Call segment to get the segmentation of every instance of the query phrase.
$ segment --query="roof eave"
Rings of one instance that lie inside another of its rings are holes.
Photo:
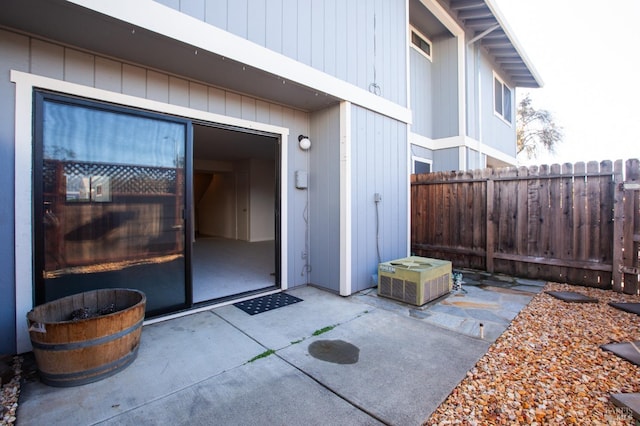
[[[483,0],[492,13],[500,26],[525,65],[531,74],[535,81],[536,82],[529,82],[529,86],[524,82],[520,84],[515,82],[518,87],[522,87],[539,88],[543,87],[544,83],[540,75],[529,58],[515,35],[515,34],[498,8],[493,0]]]

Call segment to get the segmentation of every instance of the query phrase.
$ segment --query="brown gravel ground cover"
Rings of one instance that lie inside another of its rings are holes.
[[[16,411],[17,411],[20,388],[21,371],[22,357],[16,356],[12,358],[13,378],[6,383],[2,383],[0,398],[1,399],[0,412],[0,425],[2,426],[15,424],[16,420]]]
[[[635,422],[628,411],[615,407],[609,400],[609,393],[640,392],[640,367],[599,348],[602,344],[640,340],[640,316],[609,307],[608,302],[640,302],[640,296],[632,296],[605,290],[554,283],[545,285],[544,291],[572,291],[597,298],[599,303],[567,303],[541,292],[526,306],[457,387],[423,425],[631,425]]]

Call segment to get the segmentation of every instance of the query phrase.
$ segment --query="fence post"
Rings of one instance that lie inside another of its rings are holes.
[[[613,207],[614,211],[613,238],[612,249],[613,249],[612,258],[612,270],[613,290],[617,292],[622,292],[623,288],[622,281],[623,252],[624,202],[624,192],[622,187],[623,183],[622,165],[622,160],[616,160],[614,164],[614,203]]]
[[[489,171],[484,177],[487,177],[485,194],[486,198],[486,213],[485,240],[486,242],[485,259],[486,268],[487,272],[494,273],[494,248],[495,228],[493,219],[494,201],[494,181]]]
[[[635,242],[636,220],[638,216],[636,203],[637,193],[633,186],[639,182],[640,178],[640,169],[638,159],[628,159],[625,165],[625,176],[624,185],[630,187],[624,189],[624,213],[623,236],[624,249],[622,262],[623,266],[622,270],[624,285],[623,293],[635,295],[638,294],[638,258],[637,243]]]

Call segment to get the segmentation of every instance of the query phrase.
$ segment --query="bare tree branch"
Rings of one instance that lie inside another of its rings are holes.
[[[553,154],[558,143],[562,142],[563,136],[562,127],[557,125],[553,116],[549,111],[542,109],[535,109],[532,105],[532,100],[528,94],[519,102],[516,117],[517,154],[523,153],[529,158],[536,158],[540,150],[544,150]]]

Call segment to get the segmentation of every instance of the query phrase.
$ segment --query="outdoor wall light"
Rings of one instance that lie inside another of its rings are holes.
[[[298,137],[299,145],[301,149],[306,151],[306,150],[310,149],[311,143],[311,142],[308,136],[300,135]]]

